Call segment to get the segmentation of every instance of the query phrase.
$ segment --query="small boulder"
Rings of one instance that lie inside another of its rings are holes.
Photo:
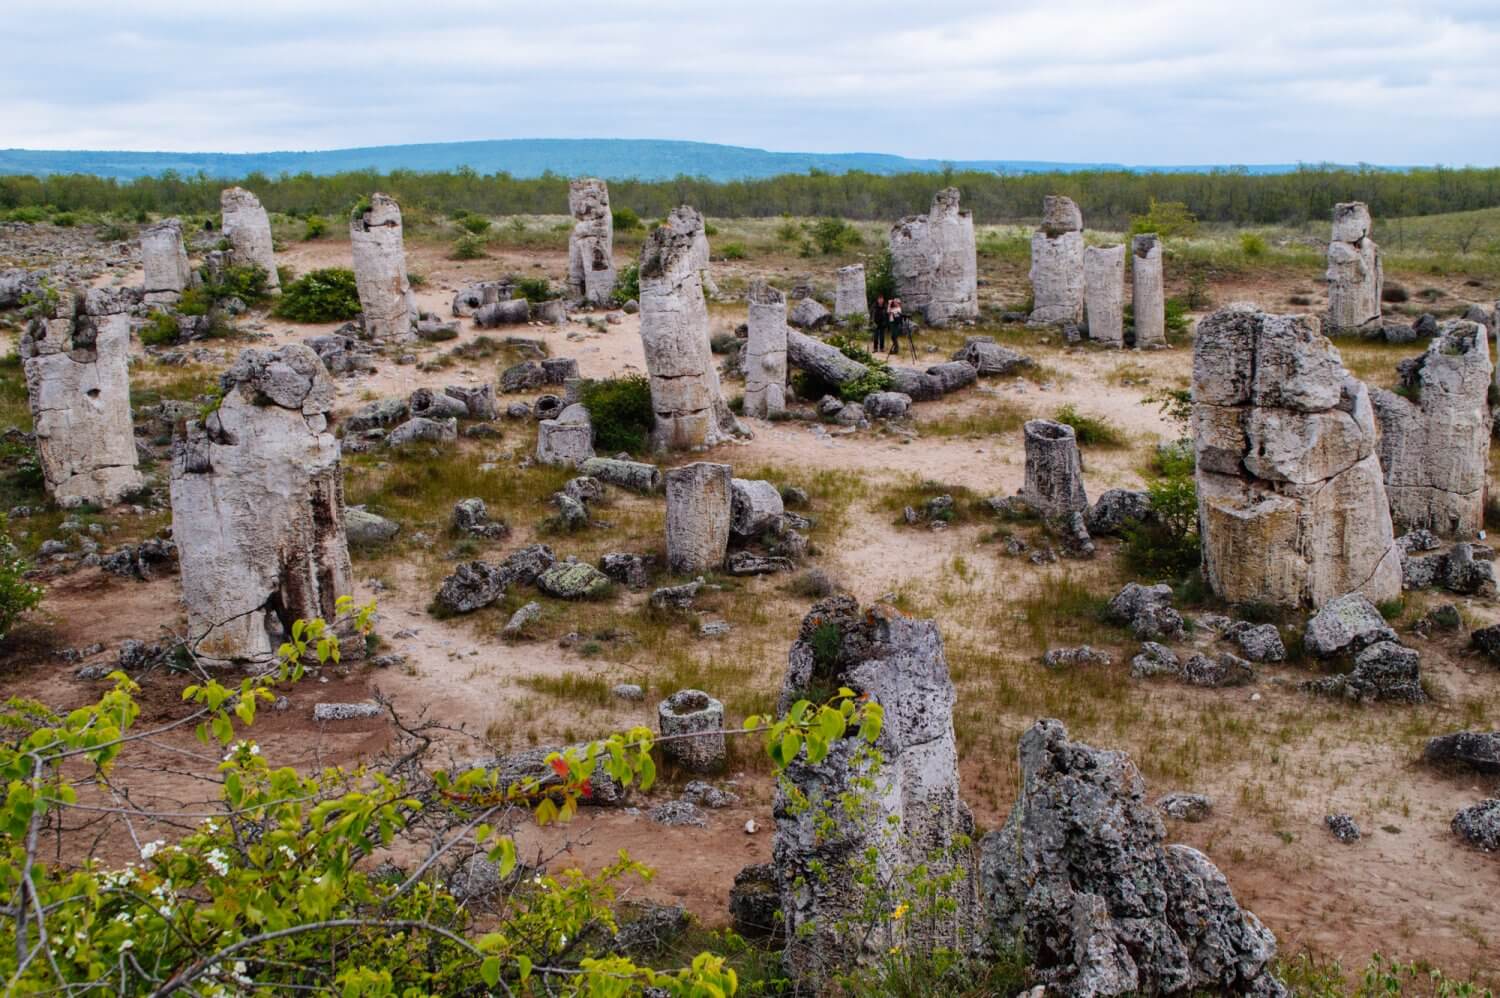
[[[1212,811],[1213,801],[1211,797],[1201,794],[1178,791],[1166,794],[1158,800],[1157,807],[1170,818],[1191,823],[1196,823],[1204,821]]]
[[[1184,681],[1191,685],[1215,688],[1241,686],[1253,683],[1256,677],[1254,670],[1250,663],[1229,653],[1222,653],[1212,658],[1202,654],[1195,654],[1182,664],[1179,674]]]
[[[1223,636],[1238,645],[1244,657],[1252,662],[1260,663],[1285,661],[1286,651],[1279,631],[1275,625],[1268,623],[1256,625],[1241,621],[1231,626]]]
[[[1435,737],[1429,740],[1425,748],[1423,758],[1429,764],[1452,764],[1475,772],[1487,774],[1500,774],[1500,731],[1482,732],[1462,731]]]
[[[735,876],[729,897],[729,908],[735,932],[746,939],[764,939],[778,936],[782,930],[780,889],[773,864],[765,863],[746,866]]]
[[[361,507],[350,507],[345,510],[344,518],[346,535],[349,544],[364,547],[376,545],[392,540],[400,530],[400,523],[367,511]]]
[[[1452,820],[1451,825],[1454,832],[1468,844],[1488,852],[1500,850],[1500,798],[1488,799],[1459,811]]]
[[[700,578],[692,582],[681,585],[659,588],[650,595],[649,603],[653,608],[685,610],[691,608],[704,581]]]
[[[1128,626],[1137,638],[1144,640],[1169,639],[1181,639],[1184,634],[1184,620],[1170,604],[1173,597],[1171,587],[1163,583],[1150,586],[1130,582],[1108,604],[1106,615],[1111,621]]]
[[[1080,666],[1095,666],[1106,667],[1113,664],[1113,658],[1107,653],[1086,644],[1072,648],[1049,649],[1043,656],[1042,664],[1049,669]]]
[[[610,579],[591,565],[582,562],[570,563],[565,562],[555,564],[540,574],[536,580],[536,585],[544,592],[557,598],[570,600],[596,597],[608,591],[611,584]]]
[[[1086,525],[1090,536],[1118,535],[1127,524],[1146,521],[1151,515],[1151,506],[1149,494],[1145,492],[1115,488],[1105,491],[1088,511]]]
[[[1387,624],[1377,608],[1363,593],[1353,592],[1330,601],[1313,616],[1307,625],[1303,642],[1309,652],[1320,658],[1328,658],[1348,652],[1356,652],[1378,642],[1396,640],[1396,634]]]
[[[1156,642],[1146,641],[1142,646],[1140,653],[1133,657],[1131,663],[1131,675],[1135,678],[1143,678],[1159,675],[1177,675],[1180,671],[1181,665],[1178,656],[1169,648]]]
[[[443,581],[436,597],[436,602],[442,609],[454,614],[469,613],[491,604],[503,594],[509,581],[507,574],[501,567],[485,562],[476,560],[461,564]]]
[[[1335,839],[1343,844],[1351,844],[1360,840],[1361,834],[1357,824],[1349,814],[1338,813],[1325,816],[1325,824]]]

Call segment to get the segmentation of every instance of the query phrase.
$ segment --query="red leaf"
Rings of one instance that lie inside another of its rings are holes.
[[[592,795],[592,789],[591,780],[585,779],[580,786],[580,793],[583,798],[590,798]]]
[[[569,768],[567,762],[561,758],[551,761],[551,768],[561,777],[567,778],[569,772]]]

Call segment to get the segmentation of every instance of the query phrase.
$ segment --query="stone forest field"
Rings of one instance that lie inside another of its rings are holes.
[[[1500,856],[1466,844],[1450,826],[1456,812],[1500,794],[1500,776],[1423,761],[1428,740],[1451,732],[1500,730],[1500,664],[1469,635],[1500,620],[1495,593],[1410,588],[1378,608],[1403,643],[1419,652],[1425,703],[1360,703],[1303,689],[1335,668],[1304,646],[1307,611],[1222,603],[1205,583],[1192,553],[1154,551],[1162,537],[1095,535],[1093,557],[1070,557],[1042,523],[985,500],[1023,489],[1026,420],[1059,420],[1075,427],[1090,502],[1111,489],[1144,490],[1170,476],[1162,452],[1190,432],[1183,418],[1196,322],[1229,303],[1252,302],[1268,313],[1326,313],[1329,213],[1336,201],[1369,200],[1384,261],[1384,317],[1417,328],[1409,337],[1336,337],[1344,367],[1374,389],[1399,387],[1398,363],[1423,353],[1431,336],[1420,318],[1451,319],[1500,300],[1500,202],[1460,175],[1449,212],[1439,194],[1402,214],[1394,180],[1335,174],[1318,180],[1253,177],[1297,209],[1235,209],[1230,196],[1195,200],[1191,177],[1121,178],[1113,200],[1101,178],[1028,178],[1015,199],[954,177],[974,215],[979,318],[940,329],[921,325],[898,363],[921,369],[947,361],[973,336],[988,336],[1032,363],[915,405],[901,419],[856,421],[818,413],[821,390],[788,403],[788,418],[740,420],[752,432],[698,453],[650,454],[645,436],[597,450],[671,467],[701,460],[732,465],[734,478],[772,481],[805,527],[806,551],[788,571],[742,576],[712,572],[683,609],[652,604],[653,590],[694,581],[668,570],[664,497],[610,486],[571,524],[552,499],[579,471],[536,462],[538,421],[506,410],[560,386],[502,392],[501,373],[528,359],[572,358],[585,384],[648,374],[639,313],[613,304],[571,307],[561,321],[486,328],[460,317],[453,331],[368,351],[366,361],[332,377],[332,432],[343,433],[342,500],[399,526],[394,536],[349,528],[354,602],[377,604],[368,649],[277,687],[243,736],[276,766],[400,772],[416,751],[428,770],[657,726],[657,703],[683,689],[703,690],[723,703],[725,728],[776,711],[791,647],[812,604],[840,592],[937,623],[957,697],[953,713],[961,790],[979,835],[1002,827],[1022,790],[1017,741],[1040,718],[1060,719],[1074,741],[1129,753],[1152,801],[1177,790],[1213,799],[1201,821],[1166,819],[1166,839],[1199,848],[1224,873],[1237,901],[1276,935],[1279,977],[1298,994],[1475,993],[1500,986]],[[26,305],[0,311],[0,513],[41,597],[0,642],[0,691],[16,738],[27,730],[26,700],[62,715],[100,700],[117,666],[139,683],[137,728],[165,727],[195,711],[182,689],[202,680],[174,646],[189,629],[178,574],[170,559],[137,572],[111,555],[169,535],[173,426],[215,406],[221,375],[247,347],[268,350],[333,333],[343,322],[284,319],[269,298],[221,312],[186,339],[137,315],[129,348],[130,402],[145,486],[114,507],[57,508],[44,492],[19,346]],[[510,819],[521,859],[557,875],[573,866],[597,875],[626,852],[655,875],[622,881],[620,903],[682,906],[691,917],[639,959],[650,966],[683,967],[701,950],[727,955],[743,994],[789,993],[772,944],[730,937],[729,893],[743,867],[772,861],[777,768],[758,735],[729,739],[724,769],[705,779],[733,795],[696,825],[655,821],[698,775],[662,756],[656,785],[618,807],[585,807],[566,825]],[[544,179],[485,194],[484,178],[421,194],[422,178],[265,180],[281,281],[350,264],[348,205],[377,189],[399,197],[414,303],[446,322],[460,288],[507,277],[536,302],[567,292],[570,231],[566,184]],[[737,362],[752,281],[787,291],[804,282],[831,305],[837,268],[858,263],[879,274],[891,224],[947,183],[929,176],[882,179],[852,211],[810,202],[802,177],[756,187],[753,211],[721,210],[745,185],[614,184],[613,267],[629,281],[656,218],[680,202],[703,209],[710,254],[709,331],[726,398],[738,412],[746,386]],[[9,177],[0,188],[0,267],[46,272],[57,287],[138,288],[144,281],[139,230],[169,213],[180,218],[193,267],[220,246],[217,184],[186,180],[168,196],[143,182],[94,196],[83,180],[38,192]],[[1030,247],[1047,181],[1078,195],[1088,245],[1128,244],[1133,231],[1162,235],[1167,348],[1114,349],[1031,326]],[[81,783],[78,798],[96,806],[48,829],[38,855],[53,864],[141,862],[142,844],[187,836],[221,798],[223,748],[203,746],[186,724],[123,751],[108,782]],[[1167,582],[1188,625],[1176,654],[1234,651],[1216,615],[1276,626],[1285,660],[1255,664],[1252,684],[1209,688],[1131,672],[1142,641],[1105,611],[1125,584]],[[592,565],[613,551],[648,556],[655,567],[643,586],[614,580],[585,599],[558,598],[518,584],[472,613],[448,613],[434,596],[460,562],[498,562],[532,543]],[[482,431],[390,448],[340,426],[360,408],[420,389],[495,387],[499,416]],[[1036,984],[1019,966],[937,985],[897,958],[829,994],[1012,994]],[[398,838],[362,860],[401,880],[419,869],[434,838]],[[454,504],[476,496],[508,531],[457,531]],[[469,904],[474,935],[505,922],[499,907],[476,890]],[[372,716],[318,721],[315,704],[377,702]],[[472,848],[444,854],[430,871],[452,886]],[[1043,655],[1084,644],[1103,655],[1049,668]],[[1324,822],[1348,814],[1363,834],[1346,844]],[[582,955],[553,946],[559,967]]]

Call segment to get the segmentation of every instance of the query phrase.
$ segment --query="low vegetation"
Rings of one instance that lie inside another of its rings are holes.
[[[298,322],[317,323],[344,321],[354,318],[361,310],[353,271],[345,268],[325,268],[312,271],[285,285],[273,311],[276,317]]]

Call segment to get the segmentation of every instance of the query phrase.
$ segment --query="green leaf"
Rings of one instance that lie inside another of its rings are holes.
[[[532,962],[529,957],[522,955],[518,955],[515,957],[518,970],[519,979],[523,982],[528,980],[532,972]]]
[[[494,956],[485,958],[482,962],[480,970],[481,975],[487,986],[492,987],[496,986],[499,982],[501,966],[500,959]]]

